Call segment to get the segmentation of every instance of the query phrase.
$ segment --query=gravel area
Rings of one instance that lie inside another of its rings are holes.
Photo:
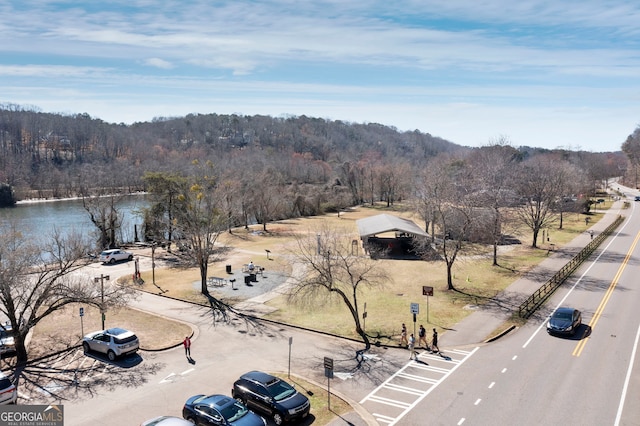
[[[230,274],[226,274],[220,277],[222,285],[218,284],[209,284],[208,288],[211,294],[218,295],[222,297],[237,298],[243,300],[247,300],[255,297],[260,296],[273,290],[285,283],[287,277],[281,273],[275,271],[271,272],[266,269],[260,273],[256,274],[256,281],[245,283],[245,277],[249,276],[240,270],[234,271]],[[200,287],[200,281],[196,281],[192,283],[195,290],[199,291]],[[230,281],[235,279],[234,284]]]

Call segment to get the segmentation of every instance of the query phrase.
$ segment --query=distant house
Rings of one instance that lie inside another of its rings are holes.
[[[424,231],[411,220],[388,214],[381,214],[356,221],[362,243],[366,253],[373,257],[400,257],[405,258],[410,257],[415,258],[414,243],[416,238],[428,238],[429,234]]]

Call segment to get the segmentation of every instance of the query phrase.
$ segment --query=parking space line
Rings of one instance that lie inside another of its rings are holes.
[[[421,395],[422,391],[407,387],[389,383],[389,384],[385,385],[385,388],[388,389],[400,392],[402,392],[414,395]]]
[[[394,419],[393,417],[389,417],[381,414],[376,413],[372,413],[372,414],[376,419],[379,423],[384,423],[388,424],[392,422]]]
[[[388,398],[381,397],[377,396],[372,396],[371,399],[372,401],[400,408],[406,408],[410,407],[411,404],[406,403]]]

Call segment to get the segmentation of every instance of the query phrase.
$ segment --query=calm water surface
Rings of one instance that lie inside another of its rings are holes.
[[[96,241],[96,227],[91,223],[88,212],[83,208],[82,200],[58,200],[60,201],[29,202],[21,203],[13,208],[0,208],[0,223],[4,224],[13,221],[24,234],[35,239],[51,235],[55,229],[64,234],[75,232],[80,232],[92,241]],[[122,242],[134,242],[134,225],[138,225],[138,234],[140,238],[143,220],[142,209],[148,206],[147,196],[142,195],[134,195],[126,197],[117,204],[122,220],[122,226],[117,239]]]

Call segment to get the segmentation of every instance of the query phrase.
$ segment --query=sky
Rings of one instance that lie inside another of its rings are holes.
[[[625,0],[418,0],[414,1],[322,0],[192,0],[188,1],[168,0],[0,0],[0,104],[14,104],[47,112],[69,114],[85,113],[108,122],[129,124],[158,118],[202,114],[268,115],[273,117],[306,116],[356,123],[378,123],[406,131],[418,130],[466,146],[482,146],[505,140],[512,145],[602,152],[616,151],[640,123],[640,2]]]

